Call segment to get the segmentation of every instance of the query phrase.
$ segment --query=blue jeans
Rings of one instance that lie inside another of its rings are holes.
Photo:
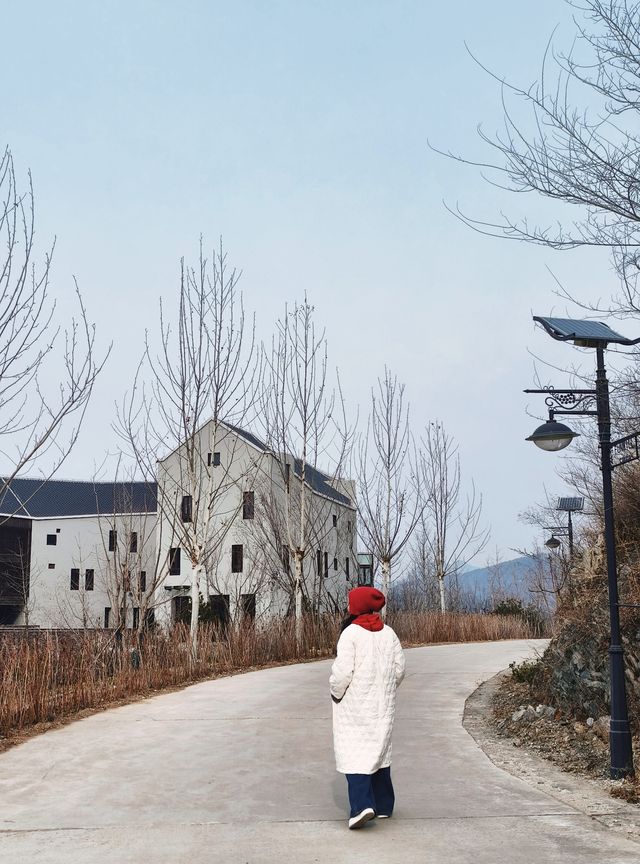
[[[347,780],[350,805],[350,818],[355,816],[367,808],[372,808],[379,815],[391,816],[394,807],[395,797],[390,772],[390,767],[385,767],[370,775],[362,774],[345,774]]]

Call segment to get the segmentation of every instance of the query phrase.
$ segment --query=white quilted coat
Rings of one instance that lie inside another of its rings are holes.
[[[336,659],[333,663],[330,680],[331,695],[340,702],[333,702],[333,731],[337,772],[348,774],[371,774],[391,764],[391,738],[395,709],[396,689],[404,677],[405,661],[399,639],[391,628],[385,625],[382,630],[372,632],[352,623],[343,631],[338,642]]]

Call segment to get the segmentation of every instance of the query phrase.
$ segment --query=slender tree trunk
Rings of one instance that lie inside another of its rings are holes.
[[[438,574],[438,579],[440,598],[440,602],[441,612],[443,615],[446,611],[445,591],[444,578]]]
[[[190,647],[192,660],[195,662],[197,658],[198,642],[198,633],[199,603],[201,579],[203,568],[202,563],[197,563],[193,570],[191,590],[191,608],[190,631]]]
[[[302,590],[303,568],[303,556],[300,552],[296,552],[295,557],[295,621],[296,643],[297,648],[300,649],[302,644],[303,618],[302,611]]]
[[[383,559],[381,563],[382,579],[382,591],[387,599],[388,598],[390,585],[391,561],[387,559]],[[386,618],[387,606],[385,605],[382,610],[381,617],[385,620]]]

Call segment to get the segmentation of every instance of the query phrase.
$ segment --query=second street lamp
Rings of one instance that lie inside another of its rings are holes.
[[[549,420],[527,438],[543,450],[557,451],[566,447],[577,434],[555,419],[556,415],[592,416],[597,418],[603,490],[604,532],[606,555],[610,624],[610,640],[609,655],[611,698],[610,743],[610,775],[615,780],[634,773],[631,735],[626,698],[624,659],[620,628],[619,603],[613,505],[612,470],[617,466],[640,458],[640,432],[612,441],[608,382],[604,361],[604,352],[608,344],[636,345],[640,340],[628,340],[601,322],[533,316],[553,339],[596,350],[597,368],[595,390],[555,390],[551,388],[524,392],[546,395],[545,401],[549,411]],[[613,454],[617,455],[619,461],[613,462]]]

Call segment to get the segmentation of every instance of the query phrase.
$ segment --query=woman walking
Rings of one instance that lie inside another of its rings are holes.
[[[405,662],[401,645],[394,631],[384,624],[378,613],[385,604],[385,596],[375,588],[364,586],[349,591],[349,619],[345,624],[337,645],[337,656],[331,670],[330,687],[333,703],[333,723],[334,745],[337,770],[347,777],[350,806],[349,829],[359,828],[373,818],[389,818],[392,814],[395,797],[390,775],[391,753],[391,738],[395,709],[395,692],[404,675]]]

